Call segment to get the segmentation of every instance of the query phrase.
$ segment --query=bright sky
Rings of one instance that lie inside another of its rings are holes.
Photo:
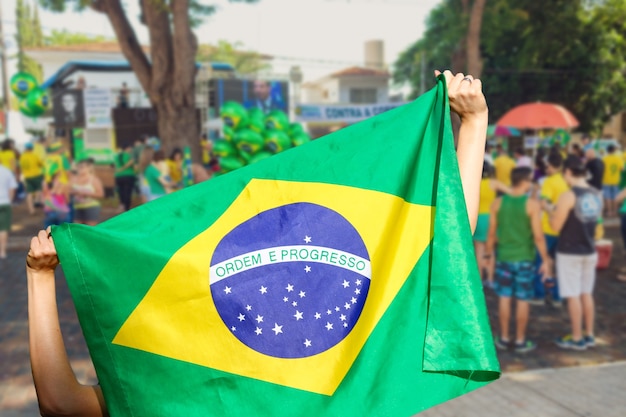
[[[421,36],[424,29],[424,22],[430,11],[441,0],[261,0],[256,4],[232,3],[226,0],[214,0],[220,10],[196,31],[200,43],[214,43],[220,39],[243,43],[244,47],[275,56],[285,57],[306,58],[314,72],[324,71],[331,72],[338,66],[343,67],[363,62],[363,42],[372,39],[382,39],[385,43],[385,58],[388,64],[392,64],[398,54]],[[62,29],[90,34],[99,34],[112,37],[113,33],[105,16],[94,12],[55,14],[41,10],[41,19],[44,33],[54,29]],[[5,25],[5,40],[14,46],[15,20],[15,0],[1,0],[3,4],[3,21]],[[136,0],[126,1],[135,27],[142,43],[148,43],[147,30],[136,21],[139,12]],[[311,78],[303,67],[305,79]],[[318,61],[334,61],[333,64]]]

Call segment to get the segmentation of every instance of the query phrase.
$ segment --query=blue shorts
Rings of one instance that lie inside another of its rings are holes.
[[[478,216],[477,223],[473,238],[475,241],[482,242],[486,242],[487,240],[489,226],[489,222],[490,214],[479,214]]]
[[[619,192],[619,186],[617,185],[603,185],[603,194],[605,199],[608,200],[615,200],[617,195]]]
[[[533,282],[535,270],[533,261],[505,262],[497,261],[495,271],[495,290],[499,297],[514,297],[519,300],[531,300],[534,296],[534,289]]]

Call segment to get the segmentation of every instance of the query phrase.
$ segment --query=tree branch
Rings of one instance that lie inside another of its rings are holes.
[[[173,79],[174,85],[173,93],[174,103],[179,106],[191,107],[195,107],[195,94],[194,87],[195,83],[196,67],[195,63],[198,46],[196,37],[191,28],[191,24],[189,16],[189,0],[172,0],[171,3],[173,18],[174,36],[174,75]]]
[[[152,78],[150,88],[146,89],[153,104],[160,102],[171,87],[171,73],[173,57],[172,46],[172,34],[170,24],[169,14],[167,6],[163,0],[140,0],[146,24],[149,31],[152,63]]]
[[[107,16],[115,33],[123,53],[137,77],[144,90],[148,92],[151,83],[152,69],[150,64],[141,46],[121,4],[119,0],[100,0],[94,3],[98,6],[96,10],[104,12]]]

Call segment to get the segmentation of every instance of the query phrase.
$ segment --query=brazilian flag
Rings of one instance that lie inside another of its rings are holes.
[[[474,253],[449,121],[449,108],[444,81],[440,78],[436,87],[414,102],[228,174],[157,199],[94,227],[67,223],[54,229],[52,233],[111,416],[342,416],[409,416],[497,379],[499,372]]]

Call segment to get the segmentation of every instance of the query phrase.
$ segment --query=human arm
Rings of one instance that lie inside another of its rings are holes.
[[[490,181],[490,185],[493,190],[501,192],[506,194],[510,194],[511,192],[511,187],[510,187],[499,181],[495,179],[491,179]]]
[[[53,241],[46,231],[41,230],[32,240],[26,262],[28,292],[29,342],[32,373],[39,404],[40,411],[43,416],[95,416],[102,417],[108,415],[100,386],[86,386],[79,384],[72,370],[67,355],[60,328],[56,298],[54,270],[59,263]]]
[[[541,216],[542,212],[540,204],[537,200],[531,199],[527,199],[527,213],[530,218],[533,237],[535,245],[536,246],[542,260],[542,264],[538,272],[542,274],[542,281],[544,281],[552,275],[552,260],[548,253],[546,241],[543,231],[541,221]]]
[[[626,188],[624,188],[624,189],[620,191],[616,197],[616,203],[617,205],[621,204],[625,199],[626,201]]]
[[[556,233],[560,233],[561,230],[567,219],[568,215],[570,211],[574,206],[575,202],[575,194],[571,191],[567,191],[561,195],[554,209],[550,214],[550,226]]]
[[[492,204],[490,210],[489,223],[489,227],[484,256],[488,258],[493,256],[496,242],[497,238],[497,217],[501,204],[501,198],[497,198]]]
[[[488,119],[488,110],[485,98],[482,92],[482,84],[480,80],[461,73],[454,75],[447,69],[443,74],[446,80],[451,110],[457,113],[461,120],[458,140],[457,153],[458,164],[471,231],[474,232],[477,222],[480,193],[480,182],[482,174]],[[440,71],[435,71],[435,76],[439,75]]]

